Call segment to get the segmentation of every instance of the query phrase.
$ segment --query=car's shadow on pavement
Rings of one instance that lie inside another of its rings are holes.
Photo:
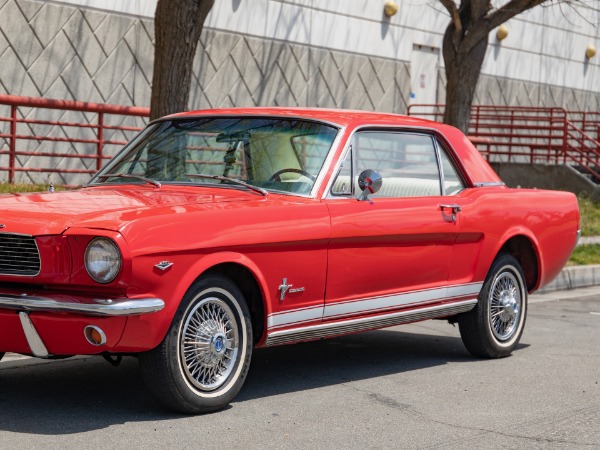
[[[236,402],[252,400],[258,398],[383,376],[444,365],[451,362],[456,363],[477,361],[465,348],[460,337],[448,336],[409,333],[389,330],[379,330],[331,339],[255,350],[251,369],[245,386],[237,397]],[[517,350],[528,347],[528,344],[519,343]]]
[[[157,404],[143,385],[136,358],[125,358],[119,368],[112,367],[99,357],[85,357],[57,361],[4,363],[0,363],[0,431],[49,435],[70,434],[105,428],[115,424],[173,419],[183,416],[165,411]],[[249,376],[244,387],[232,405],[274,395],[305,390],[443,365],[452,362],[465,362],[475,360],[465,350],[459,337],[414,334],[395,331],[381,330],[321,341],[255,350]]]

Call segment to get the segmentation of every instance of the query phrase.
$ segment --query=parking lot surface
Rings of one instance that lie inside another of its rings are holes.
[[[0,363],[0,441],[3,448],[295,448],[600,448],[600,290],[595,289],[568,294],[533,297],[522,342],[511,357],[499,360],[478,360],[465,351],[457,329],[442,321],[430,321],[333,339],[255,351],[249,378],[238,398],[224,411],[204,416],[184,416],[162,411],[142,385],[136,358],[125,358],[119,367],[113,367],[97,356],[45,361],[10,356]]]

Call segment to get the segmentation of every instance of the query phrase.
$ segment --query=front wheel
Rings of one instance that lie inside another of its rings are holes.
[[[527,290],[524,283],[524,275],[519,262],[510,254],[501,254],[493,263],[480,293],[476,307],[471,311],[459,315],[458,320],[461,337],[468,351],[475,356],[489,358],[497,358],[509,356],[519,342],[525,324],[527,309]]]
[[[242,293],[230,279],[218,274],[210,274],[195,282],[183,298],[166,337],[158,347],[139,356],[140,363],[147,386],[161,404],[174,411],[192,414],[211,412],[222,408],[228,404],[240,390],[246,378],[250,364],[253,346],[252,329],[249,311]]]

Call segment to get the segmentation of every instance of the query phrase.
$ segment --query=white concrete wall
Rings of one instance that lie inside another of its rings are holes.
[[[410,61],[413,43],[441,48],[443,33],[449,19],[438,0],[398,0],[399,13],[390,19],[383,16],[383,0],[346,0],[342,1],[314,0],[216,0],[216,4],[208,18],[206,26],[211,29],[353,53]],[[487,75],[578,89],[597,91],[600,85],[600,0],[581,0],[577,9],[560,3],[537,7],[508,22],[509,35],[502,43],[498,42],[493,31],[482,73]],[[59,2],[138,16],[152,18],[157,0],[63,0]],[[599,54],[589,62],[585,57],[585,48],[591,43],[597,46]],[[497,6],[505,2],[496,1]]]

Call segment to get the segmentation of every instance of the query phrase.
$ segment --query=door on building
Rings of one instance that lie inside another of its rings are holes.
[[[432,105],[437,103],[437,83],[439,63],[439,48],[413,44],[410,69],[411,77],[411,88],[409,104]],[[430,119],[437,119],[432,115],[434,108],[419,107],[417,108],[413,107],[410,114]]]

